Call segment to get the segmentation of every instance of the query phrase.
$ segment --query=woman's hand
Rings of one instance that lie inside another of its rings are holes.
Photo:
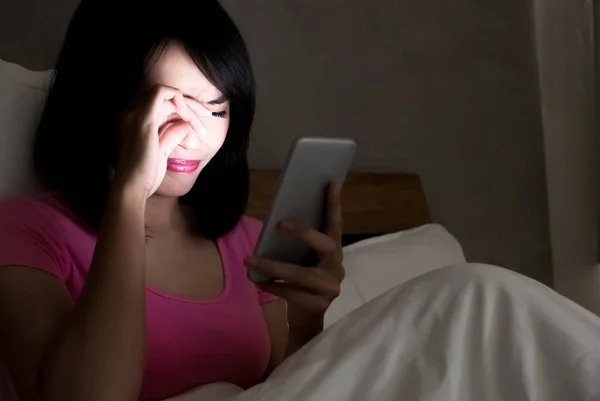
[[[181,92],[175,88],[162,85],[155,85],[150,91],[140,96],[140,101],[134,106],[133,111],[125,116],[120,134],[120,145],[114,180],[119,185],[132,188],[147,198],[156,192],[165,176],[168,157],[181,142],[191,130],[200,130],[204,129],[198,114],[190,108]],[[178,118],[169,122],[175,114]]]
[[[293,236],[309,245],[318,253],[320,263],[315,267],[306,267],[253,257],[249,257],[244,261],[247,267],[274,277],[278,281],[256,284],[262,289],[287,301],[288,321],[290,329],[306,330],[317,326],[322,327],[324,314],[333,300],[340,294],[340,286],[345,274],[344,268],[342,264],[343,256],[341,243],[343,228],[341,205],[341,186],[337,184],[332,184],[329,189],[328,198],[326,228],[324,233],[311,229],[304,228],[293,222],[285,221],[280,224],[280,228],[283,233]]]

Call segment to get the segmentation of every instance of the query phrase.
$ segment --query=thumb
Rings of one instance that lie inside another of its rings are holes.
[[[180,121],[175,123],[171,126],[165,130],[159,138],[159,147],[162,153],[167,156],[171,154],[176,147],[183,141],[189,132],[192,128],[186,121]]]

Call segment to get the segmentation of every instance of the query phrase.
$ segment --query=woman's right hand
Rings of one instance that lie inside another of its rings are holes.
[[[165,177],[168,157],[173,151],[185,138],[191,130],[203,129],[203,125],[198,116],[188,105],[183,95],[178,89],[162,85],[155,85],[149,92],[144,94],[131,112],[125,116],[119,140],[119,149],[116,168],[113,182],[123,188],[131,189],[146,199],[156,192]],[[174,121],[166,123],[174,115],[180,117]]]

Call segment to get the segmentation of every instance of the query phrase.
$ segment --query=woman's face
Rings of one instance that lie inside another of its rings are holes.
[[[161,196],[178,197],[185,195],[191,189],[200,173],[220,149],[224,142],[229,126],[229,103],[217,88],[213,86],[179,44],[172,42],[167,47],[160,58],[153,66],[148,75],[148,82],[151,86],[158,84],[172,87],[181,91],[192,109],[203,107],[218,115],[201,117],[203,128],[202,132],[197,132],[190,127],[188,134],[180,144],[169,156],[166,175],[156,194]],[[175,120],[178,116],[171,116],[168,120]]]

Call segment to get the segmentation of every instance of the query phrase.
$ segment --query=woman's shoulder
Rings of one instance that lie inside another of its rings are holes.
[[[251,235],[258,236],[262,228],[262,222],[255,218],[249,216],[243,215],[235,228],[242,230]]]
[[[0,266],[17,265],[37,267],[50,272],[63,278],[67,277],[71,258],[74,252],[87,254],[91,252],[95,243],[94,237],[77,224],[72,216],[55,195],[49,194],[41,194],[32,196],[13,198],[0,201]]]
[[[243,215],[238,223],[225,237],[227,241],[235,246],[253,249],[258,239],[262,226],[262,222],[249,216]]]
[[[0,200],[0,221],[10,221],[27,220],[32,218],[47,217],[54,217],[57,213],[51,206],[53,196],[49,194],[39,194],[33,195],[8,198]]]
[[[10,198],[0,201],[0,222],[12,225],[17,224],[21,226],[31,226],[31,228],[46,226],[50,225],[56,228],[60,227],[65,223],[72,221],[56,195],[46,193],[42,194]],[[1,229],[6,227],[0,226]]]
[[[15,265],[32,267],[47,271],[63,279],[67,276],[65,247],[64,236],[60,228],[63,224],[64,217],[52,205],[52,198],[48,195],[37,195],[33,196],[6,199],[0,202],[0,266],[8,266]]]

